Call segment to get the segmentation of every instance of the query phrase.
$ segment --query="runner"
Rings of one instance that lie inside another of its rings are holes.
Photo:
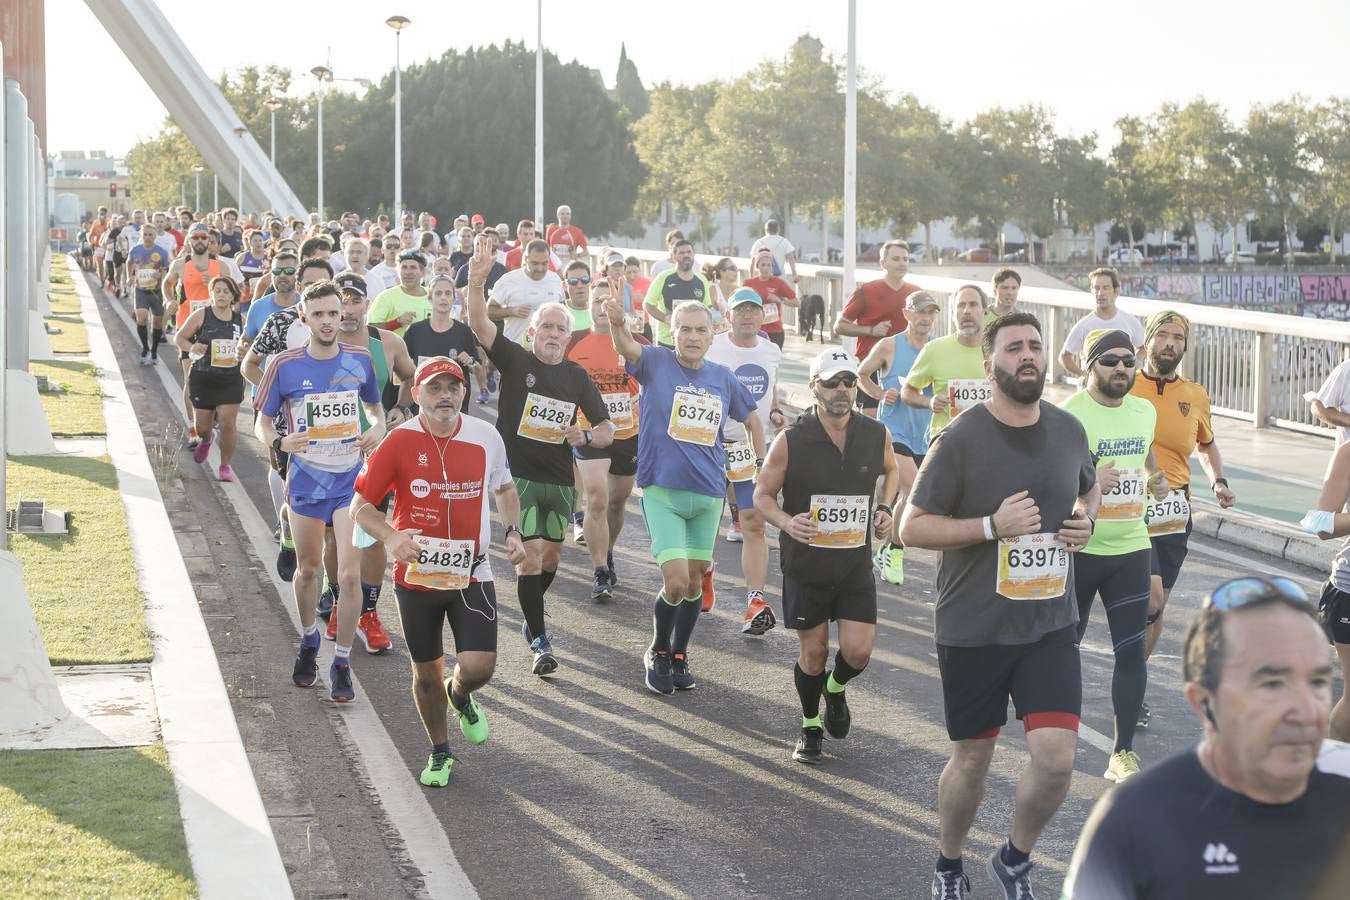
[[[650,270],[650,279],[655,280],[661,275],[677,267],[676,256],[676,244],[686,239],[683,232],[678,229],[673,229],[665,235],[664,243],[668,252],[667,258],[654,263]]]
[[[571,332],[588,332],[592,326],[590,307],[592,278],[589,265],[584,260],[575,260],[567,264],[563,274],[565,287],[565,305],[571,319]]]
[[[257,291],[261,277],[270,266],[267,258],[263,233],[257,229],[247,232],[246,248],[237,255],[235,261],[238,268],[245,280],[244,300],[241,304],[241,311],[246,311],[246,307],[261,296]]]
[[[1080,644],[1086,632],[1094,597],[1099,594],[1107,614],[1114,656],[1111,691],[1115,734],[1111,757],[1104,778],[1119,783],[1139,773],[1141,759],[1132,746],[1147,680],[1145,645],[1151,554],[1145,516],[1148,499],[1161,500],[1168,494],[1165,474],[1156,468],[1151,448],[1157,417],[1153,405],[1129,392],[1135,380],[1135,344],[1125,331],[1110,329],[1089,334],[1084,355],[1088,368],[1087,386],[1062,405],[1083,424],[1096,465],[1101,500],[1096,527],[1088,545],[1074,557],[1074,576],[1078,610],[1078,637]]]
[[[845,695],[846,686],[866,668],[875,642],[877,612],[876,585],[872,576],[870,539],[889,535],[899,477],[886,426],[854,411],[859,362],[842,349],[826,350],[811,362],[809,384],[816,406],[801,416],[773,443],[755,489],[755,503],[762,515],[780,529],[785,627],[796,630],[800,648],[793,678],[802,708],[801,732],[792,759],[808,764],[820,764],[823,733],[842,741],[851,729],[851,715]],[[838,621],[838,646],[832,670],[827,671],[830,621]],[[823,691],[826,709],[823,723],[819,708]],[[884,478],[878,493],[878,475]]]
[[[187,240],[189,255],[174,259],[161,283],[161,288],[168,316],[174,321],[175,331],[181,330],[190,313],[211,304],[209,283],[227,272],[220,260],[209,255],[210,236],[208,227],[197,223],[189,228]],[[196,415],[191,403],[188,385],[192,363],[185,352],[180,358],[183,376],[183,402],[187,421],[190,426],[188,448],[194,450],[202,439],[195,427]]]
[[[911,366],[901,392],[901,400],[911,408],[932,410],[928,436],[931,440],[962,412],[987,401],[992,396],[993,386],[986,372],[986,353],[982,351],[982,333],[988,330],[981,326],[987,301],[984,292],[977,285],[962,285],[950,297],[953,333],[931,341],[923,347]],[[921,393],[931,385],[932,395]]]
[[[245,240],[243,232],[238,228],[239,213],[237,209],[228,206],[220,211],[221,226],[220,224],[219,253],[222,257],[234,258],[243,251]]]
[[[907,328],[899,334],[878,340],[859,368],[859,388],[879,402],[879,419],[889,429],[902,491],[896,505],[902,507],[912,491],[913,484],[928,448],[927,433],[932,419],[932,410],[911,406],[901,400],[902,389],[919,355],[928,344],[939,307],[935,298],[926,291],[914,291],[906,297]],[[885,581],[899,586],[904,582],[904,548],[898,536],[899,515],[893,517],[893,530],[882,542],[874,561]],[[923,388],[922,397],[932,398],[932,387]],[[873,378],[873,374],[880,375],[880,384]]]
[[[1350,504],[1350,445],[1342,442],[1335,451],[1319,497],[1317,508],[1308,512],[1300,523],[1305,530],[1323,540],[1350,537],[1350,514],[1345,511]],[[1344,541],[1332,562],[1330,573],[1319,600],[1319,617],[1328,638],[1333,645],[1339,660],[1343,683],[1350,680],[1350,539]],[[1340,698],[1330,712],[1329,733],[1331,738],[1343,742],[1350,741],[1350,691],[1343,690]]]
[[[527,351],[497,327],[490,318],[485,292],[486,278],[493,265],[492,238],[485,235],[475,238],[475,254],[468,265],[467,308],[470,326],[503,376],[496,424],[504,442],[522,509],[521,519],[526,555],[516,567],[518,595],[525,621],[521,631],[533,654],[532,673],[541,676],[551,674],[559,666],[544,626],[544,597],[554,578],[567,525],[575,505],[572,448],[585,446],[603,449],[613,441],[614,428],[601,395],[581,365],[563,357],[570,332],[566,309],[555,302],[536,307],[530,319],[531,350]],[[527,266],[543,268],[543,254],[532,245],[527,253]],[[592,426],[584,429],[577,424],[578,410]]]
[[[883,277],[857,287],[836,320],[834,330],[837,335],[857,337],[856,356],[864,360],[878,340],[901,333],[907,326],[905,311],[905,298],[919,288],[904,281],[908,268],[908,243],[898,240],[884,242],[880,250],[880,264],[884,272]],[[876,416],[877,402],[869,393],[864,392],[859,396],[860,407],[868,415]]]
[[[796,249],[788,239],[780,233],[781,227],[777,220],[769,219],[764,223],[764,234],[753,243],[749,255],[753,262],[761,251],[768,251],[773,259],[771,274],[777,276],[783,276],[790,270],[793,284],[799,280],[796,268],[797,256]]]
[[[301,315],[311,334],[304,346],[278,354],[268,366],[258,392],[259,425],[264,444],[291,455],[286,496],[297,559],[293,585],[301,626],[301,638],[292,680],[298,687],[311,687],[317,678],[320,631],[315,621],[315,604],[319,592],[326,526],[333,528],[338,560],[338,581],[342,588],[337,614],[339,620],[337,642],[329,675],[332,700],[347,703],[355,698],[350,668],[350,650],[361,606],[359,556],[353,544],[353,527],[349,508],[362,455],[373,450],[385,433],[384,414],[370,352],[338,344],[341,305],[338,286],[327,280],[306,288],[301,303]],[[286,437],[279,437],[271,419],[284,411],[289,428]],[[361,433],[358,409],[363,407],[373,427]]]
[[[986,326],[997,318],[1016,311],[1016,304],[1022,281],[1021,276],[1012,268],[1002,268],[995,272],[991,280],[992,294],[992,304],[986,314],[983,324]]]
[[[572,216],[571,207],[561,204],[556,211],[557,222],[548,226],[545,235],[545,241],[553,253],[561,260],[572,260],[588,249],[586,237],[580,228],[571,224]]]
[[[590,306],[591,327],[584,331],[573,330],[566,356],[587,371],[604,401],[615,430],[613,442],[604,448],[582,446],[574,449],[584,496],[584,542],[591,557],[594,574],[591,599],[598,602],[608,601],[618,583],[614,565],[613,551],[624,524],[626,503],[632,492],[637,468],[637,438],[639,427],[639,385],[616,355],[605,306],[613,295],[610,281],[598,281],[591,287]],[[578,415],[578,427],[588,428],[584,415]],[[644,337],[634,336],[641,343],[647,343]]]
[[[784,345],[785,338],[782,310],[783,306],[800,307],[800,301],[792,287],[780,276],[773,274],[771,250],[763,247],[752,259],[752,276],[744,282],[744,287],[754,289],[763,300],[763,330],[771,341],[781,349]]]
[[[726,464],[732,523],[726,536],[729,541],[741,543],[741,563],[747,591],[747,600],[741,633],[761,635],[776,625],[774,613],[764,596],[768,562],[768,548],[763,516],[753,499],[757,480],[754,453],[744,427],[736,422],[726,422],[722,431],[727,453]],[[760,293],[748,284],[729,296],[731,330],[715,336],[707,353],[707,360],[730,368],[755,401],[757,417],[766,436],[787,424],[786,416],[777,407],[777,378],[783,355],[777,344],[760,335],[766,307]]]
[[[134,307],[138,335],[141,345],[140,365],[158,364],[158,349],[163,339],[164,317],[165,311],[161,283],[171,263],[170,254],[156,243],[156,231],[150,227],[144,227],[141,233],[141,242],[129,251],[129,263],[135,274],[135,294]]]
[[[385,290],[376,297],[369,311],[369,319],[378,326],[393,331],[401,337],[411,323],[428,317],[431,309],[427,291],[422,282],[427,266],[425,255],[415,250],[406,250],[398,254],[399,275],[400,283],[395,287]]]
[[[508,271],[513,271],[521,268],[526,247],[536,238],[537,234],[534,222],[528,219],[521,219],[517,225],[517,240],[514,246],[507,250],[503,263]],[[549,253],[549,267],[551,271],[558,271],[562,269],[563,263],[550,248]],[[471,244],[467,255],[471,255]],[[472,231],[468,238],[472,240]]]
[[[627,331],[621,302],[612,295],[605,307],[615,348],[627,361],[627,369],[642,386],[637,482],[643,489],[642,507],[656,560],[662,571],[662,589],[654,600],[653,641],[644,655],[645,683],[650,691],[667,694],[696,687],[688,659],[688,645],[703,604],[703,588],[717,535],[726,488],[726,457],[721,425],[729,418],[744,423],[749,431],[756,468],[763,463],[764,436],[753,398],[730,369],[704,359],[713,337],[711,313],[700,301],[686,301],[674,307],[667,319],[678,349],[642,345]]]
[[[1153,403],[1158,417],[1153,446],[1158,465],[1166,475],[1169,492],[1164,501],[1149,504],[1146,515],[1151,543],[1152,574],[1147,622],[1148,626],[1146,652],[1150,657],[1163,631],[1162,617],[1188,551],[1188,540],[1192,530],[1190,454],[1198,450],[1200,464],[1210,482],[1213,494],[1221,508],[1231,508],[1237,499],[1223,475],[1223,463],[1211,424],[1210,399],[1203,386],[1180,377],[1176,372],[1190,343],[1190,322],[1183,315],[1166,309],[1149,318],[1141,343],[1144,353],[1142,372],[1130,392]],[[1138,728],[1148,728],[1152,712],[1146,701],[1142,704]]]
[[[380,243],[381,251],[381,262],[370,269],[366,274],[368,287],[374,292],[377,298],[382,292],[396,286],[401,282],[398,257],[400,250],[400,242],[396,236],[385,236]]]
[[[428,287],[432,309],[430,318],[413,323],[405,332],[404,339],[408,354],[417,365],[433,357],[443,356],[456,360],[463,371],[474,373],[480,389],[479,402],[486,403],[488,399],[480,360],[481,350],[477,340],[469,326],[453,318],[456,296],[454,278],[448,275],[437,275],[430,280]],[[405,378],[401,384],[398,405],[404,408],[412,407],[411,382]],[[470,401],[466,390],[462,399],[464,410]]]
[[[548,245],[542,240],[535,239],[527,243],[523,266],[519,269],[500,275],[491,289],[490,313],[493,321],[500,321],[502,331],[508,340],[521,344],[533,322],[533,312],[547,303],[562,303],[566,295],[563,282],[556,273],[549,271],[548,261],[549,255]],[[468,280],[470,270],[466,268],[462,272]],[[492,273],[488,272],[484,275],[485,283]],[[490,347],[490,340],[483,345]]]
[[[1092,271],[1089,275],[1090,288],[1095,298],[1095,309],[1076,322],[1065,341],[1060,359],[1063,366],[1073,377],[1081,377],[1086,373],[1080,364],[1079,356],[1083,351],[1088,333],[1102,329],[1123,329],[1138,346],[1144,343],[1145,334],[1137,317],[1118,309],[1116,303],[1121,287],[1120,277],[1114,268],[1102,267]]]
[[[644,300],[644,307],[650,319],[655,321],[655,331],[656,343],[673,351],[674,345],[670,323],[673,315],[673,310],[684,301],[695,301],[702,305],[710,306],[712,302],[710,286],[702,274],[695,269],[694,249],[692,242],[678,237],[671,248],[675,262],[674,268],[654,275]]]
[[[935,634],[947,731],[954,745],[938,784],[939,856],[931,888],[933,898],[968,897],[971,886],[962,869],[962,851],[983,795],[986,778],[1010,695],[1024,724],[1030,760],[1020,779],[1010,836],[988,861],[988,871],[1008,899],[1032,897],[1030,852],[1069,789],[1082,701],[1073,570],[1069,554],[1082,549],[1090,539],[1099,497],[1095,470],[1083,428],[1072,416],[1041,399],[1047,364],[1036,317],[1019,312],[996,321],[983,336],[992,398],[971,408],[935,437],[902,518],[901,537],[906,545],[942,551],[936,582]]]
[[[433,748],[419,780],[426,786],[446,787],[454,761],[447,735],[447,705],[454,710],[462,733],[468,742],[479,745],[489,739],[488,719],[473,694],[487,684],[495,668],[497,640],[497,604],[488,549],[491,542],[490,511],[487,494],[490,490],[505,528],[504,546],[511,564],[523,563],[525,553],[519,526],[519,503],[501,438],[487,423],[459,415],[468,387],[463,371],[451,360],[435,356],[421,363],[412,379],[412,398],[422,408],[418,416],[394,429],[367,460],[358,477],[351,506],[353,520],[394,556],[394,579],[401,626],[411,658],[414,702]],[[444,676],[443,626],[448,620],[455,643],[456,662],[450,679]],[[378,506],[392,493],[394,500],[392,525]]]
[[[239,367],[243,319],[236,307],[241,295],[238,285],[229,277],[218,276],[209,283],[213,303],[190,314],[174,338],[179,350],[187,355],[191,364],[188,379],[189,397],[194,409],[196,431],[204,437],[193,452],[194,462],[201,464],[208,456],[215,428],[219,429],[220,459],[218,478],[224,482],[234,481],[235,477],[230,464],[237,441],[237,422],[244,391],[244,382]]]

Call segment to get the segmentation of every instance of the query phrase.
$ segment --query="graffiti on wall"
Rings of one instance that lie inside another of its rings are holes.
[[[1121,275],[1123,295],[1151,299],[1165,299],[1258,311],[1308,316],[1343,321],[1350,320],[1350,275],[1294,274],[1190,274],[1164,273]],[[1060,277],[1085,290],[1089,287],[1087,273],[1074,273]]]

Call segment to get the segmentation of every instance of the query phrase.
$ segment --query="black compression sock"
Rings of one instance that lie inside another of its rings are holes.
[[[672,653],[683,653],[687,651],[689,642],[701,611],[701,597],[700,599],[686,600],[678,606],[671,640],[671,647]]]
[[[837,650],[834,662],[834,668],[829,678],[829,682],[825,688],[833,693],[842,693],[848,682],[859,675],[865,667],[861,668],[855,668],[848,663],[843,656],[841,650]]]
[[[539,574],[518,576],[518,599],[532,638],[536,638],[545,634],[544,607],[544,597]]]
[[[163,329],[157,328],[152,331],[152,341],[151,352],[157,354],[158,349],[163,340]]]
[[[819,714],[819,705],[822,691],[825,685],[826,677],[824,672],[814,675],[805,673],[797,663],[794,667],[794,682],[800,699],[803,716],[809,719],[815,719]]]
[[[143,353],[147,354],[150,352],[148,340],[149,336],[149,331],[148,326],[138,324],[136,328],[138,337],[140,341]]]
[[[556,570],[542,570],[539,576],[541,580],[541,593],[546,593],[553,582],[556,575]]]
[[[1012,868],[1020,865],[1028,861],[1029,857],[1029,853],[1018,850],[1008,838],[1000,851],[1000,859],[1007,867]]]
[[[654,606],[654,634],[651,649],[656,652],[669,652],[671,648],[671,636],[679,611],[680,604],[673,605],[667,602],[662,594],[658,594]]]
[[[941,872],[963,872],[962,858],[949,859],[940,853],[936,866],[936,871]]]

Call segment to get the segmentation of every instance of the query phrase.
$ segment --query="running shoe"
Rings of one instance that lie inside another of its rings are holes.
[[[357,636],[364,646],[367,653],[374,655],[384,653],[392,649],[392,642],[382,625],[376,610],[372,609],[361,614],[358,621]],[[338,617],[334,616],[333,621]]]
[[[585,546],[586,542],[583,522],[577,521],[573,523],[573,539],[575,544],[579,546]]]
[[[599,567],[595,569],[593,586],[591,594],[592,602],[608,602],[612,597],[612,593],[609,570],[605,567]]]
[[[149,364],[152,366],[157,366],[161,362],[157,354],[152,353],[149,360]]]
[[[330,668],[330,682],[331,688],[330,695],[332,700],[339,703],[351,702],[355,696],[350,664],[341,664],[335,659]]]
[[[931,893],[931,900],[967,900],[971,895],[971,888],[969,878],[961,871],[935,871],[932,882]]]
[[[670,654],[664,651],[654,653],[650,648],[644,653],[645,677],[645,683],[648,689],[655,693],[668,694],[673,694],[675,689]]]
[[[693,690],[696,686],[696,682],[688,664],[687,654],[683,652],[676,652],[671,655],[672,684],[678,690]]]
[[[318,599],[316,611],[319,616],[327,622],[331,619],[336,600],[331,591],[331,586],[325,578],[324,584]]]
[[[614,565],[613,551],[612,550],[607,553],[607,567],[609,575],[610,587],[612,589],[618,586],[618,581]]]
[[[1132,750],[1121,750],[1112,755],[1104,775],[1107,780],[1117,783],[1121,783],[1139,773],[1141,768],[1140,756]]]
[[[142,351],[138,357],[138,365],[142,366],[146,366],[150,365],[150,355],[149,351]]]
[[[775,627],[776,619],[774,612],[760,591],[753,591],[748,594],[747,605],[742,627],[741,633],[757,636],[761,635]]]
[[[1005,900],[1036,900],[1030,879],[1030,872],[1035,865],[1029,860],[1014,867],[1009,867],[1001,860],[1002,846],[994,851],[987,862],[987,870],[990,875],[1003,889]]]
[[[288,547],[283,544],[279,548],[276,565],[279,577],[285,582],[292,582],[297,566],[297,559],[295,550],[293,546]]]
[[[187,447],[194,450],[200,445],[201,440],[194,425],[189,428],[189,435]]]
[[[715,602],[715,593],[713,583],[713,575],[715,563],[710,562],[702,578],[702,612],[708,612],[713,609]]]
[[[888,542],[877,552],[875,561],[881,578],[892,585],[902,585],[904,581],[904,549]]]
[[[337,612],[335,603],[330,607],[332,611],[327,620],[327,626],[325,630],[325,636],[327,640],[336,641],[339,616]]]
[[[820,764],[822,757],[823,728],[815,726],[810,727],[803,727],[792,756],[795,761],[813,765]]]
[[[453,754],[448,752],[442,753],[433,752],[428,759],[427,765],[419,776],[420,784],[431,787],[446,787],[450,779],[453,764],[456,760]]]
[[[487,720],[485,715],[472,694],[468,695],[468,700],[462,709],[455,707],[451,694],[450,688],[452,679],[448,678],[445,681],[445,688],[451,709],[455,711],[458,718],[462,734],[471,744],[481,744],[487,741],[489,737],[489,729]]]
[[[219,480],[223,482],[231,482],[235,481],[235,475],[231,466],[226,464],[220,466],[218,472]]]
[[[1151,711],[1148,702],[1142,702],[1137,718],[1136,729],[1141,730],[1146,730],[1149,726],[1151,718]]]
[[[728,543],[743,543],[744,539],[743,531],[739,522],[734,521],[729,525],[725,538]]]
[[[827,689],[823,690],[825,708],[823,721],[825,729],[831,738],[835,740],[841,740],[847,737],[851,727],[851,715],[844,691],[834,693]]]
[[[214,437],[214,431],[208,433],[206,437],[199,440],[193,452],[193,459],[195,463],[199,464],[205,461],[209,453]]]
[[[533,655],[532,673],[541,677],[553,673],[558,667],[558,662],[553,653],[550,641],[546,635],[534,637],[531,633],[527,623],[522,623],[522,635],[529,644]]]
[[[495,369],[487,374],[486,387],[490,393],[495,393],[498,389],[498,376]]]
[[[302,641],[298,651],[293,671],[293,682],[297,687],[308,688],[313,686],[317,678],[318,666],[317,662],[318,646],[309,647]]]
[[[489,391],[485,388],[479,390],[478,401],[479,405],[487,405],[490,401],[490,396]]]

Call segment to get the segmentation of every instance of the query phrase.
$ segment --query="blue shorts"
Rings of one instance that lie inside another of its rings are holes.
[[[354,490],[335,497],[306,497],[292,496],[288,498],[288,507],[292,513],[309,518],[321,520],[327,525],[332,525],[335,512],[348,507],[354,495]]]
[[[739,482],[730,482],[734,495],[737,508],[741,510],[750,509],[754,508],[753,497],[755,484],[753,480]]]

